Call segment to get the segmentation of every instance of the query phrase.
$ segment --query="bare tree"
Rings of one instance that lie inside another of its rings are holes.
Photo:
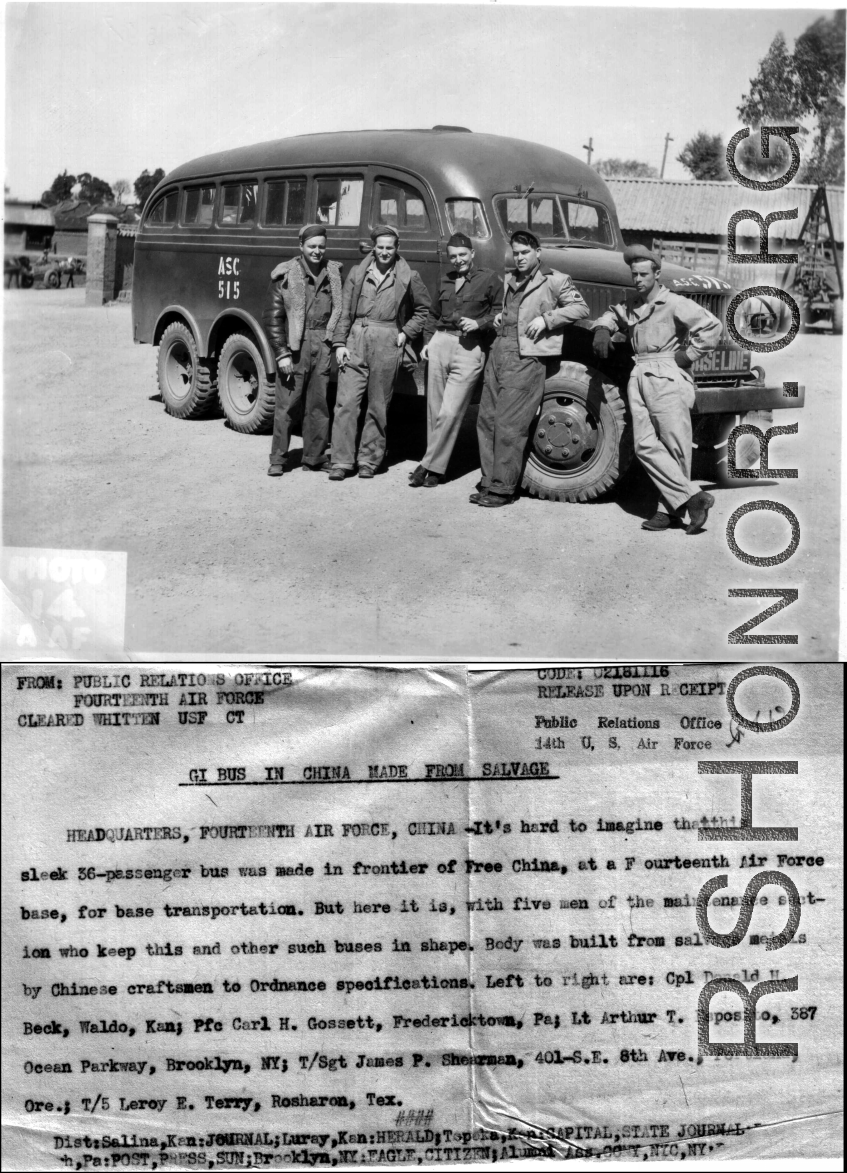
[[[125,179],[117,179],[112,186],[116,202],[122,204],[124,201],[123,197],[127,193],[131,191],[131,185],[129,181]]]

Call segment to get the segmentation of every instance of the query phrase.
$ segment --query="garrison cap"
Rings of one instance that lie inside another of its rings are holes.
[[[461,247],[469,249],[473,248],[470,238],[463,233],[455,232],[450,238],[447,243],[447,247]]]
[[[373,230],[370,235],[372,241],[376,242],[377,238],[381,236],[392,235],[399,244],[399,235],[397,231],[393,226],[385,224],[378,224]]]
[[[527,230],[521,229],[512,233],[510,240],[510,244],[519,243],[527,243],[532,247],[536,249],[540,249],[540,243],[535,234]]]
[[[636,244],[625,249],[623,253],[623,259],[626,264],[631,265],[638,261],[652,261],[659,269],[661,266],[659,258],[645,246],[640,244]]]
[[[305,243],[311,238],[319,236],[327,237],[327,230],[326,225],[318,224],[310,224],[303,227],[298,234],[299,238],[301,244]]]

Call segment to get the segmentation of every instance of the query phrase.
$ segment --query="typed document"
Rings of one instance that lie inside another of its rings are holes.
[[[5,1169],[259,1169],[560,1160],[727,1160],[831,1158],[840,1156],[842,980],[842,669],[828,664],[600,666],[473,670],[460,666],[32,665],[7,666],[3,676],[3,1132]]]

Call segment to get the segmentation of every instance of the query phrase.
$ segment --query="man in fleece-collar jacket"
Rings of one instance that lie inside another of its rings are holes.
[[[283,476],[293,423],[302,417],[303,454],[302,465],[303,470],[319,471],[325,467],[329,431],[328,384],[331,362],[331,339],[342,310],[341,266],[337,262],[324,260],[328,238],[325,225],[311,224],[299,232],[300,254],[273,269],[264,314],[265,327],[275,353],[278,372],[272,443],[268,476]]]

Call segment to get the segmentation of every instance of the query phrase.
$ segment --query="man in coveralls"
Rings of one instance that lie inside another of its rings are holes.
[[[332,340],[339,369],[338,390],[333,424],[331,481],[341,481],[351,473],[358,458],[358,477],[372,478],[385,457],[387,412],[403,359],[412,364],[417,360],[408,343],[422,332],[431,301],[422,279],[399,254],[399,236],[393,227],[381,224],[370,234],[374,244],[373,252],[351,271],[344,284],[342,314]],[[360,404],[367,393],[367,412],[356,455],[356,435]]]
[[[721,323],[713,314],[692,299],[671,292],[659,282],[660,263],[648,249],[639,245],[626,249],[622,257],[630,266],[637,294],[609,308],[594,324],[594,352],[602,359],[607,359],[612,331],[628,333],[633,348],[635,364],[627,388],[633,427],[635,451],[661,495],[656,514],[642,523],[642,530],[661,531],[680,524],[683,513],[688,510],[687,535],[702,531],[715,499],[691,482],[692,429],[690,412],[695,402],[693,379],[689,371],[694,361],[715,347],[721,336]]]
[[[493,320],[498,334],[487,365],[477,427],[482,475],[478,491],[470,495],[470,503],[489,508],[504,506],[516,499],[529,431],[544,392],[548,361],[562,355],[562,327],[588,316],[589,308],[568,275],[540,266],[540,243],[533,233],[522,229],[512,234],[511,242],[515,271],[507,275],[504,286],[503,310]]]
[[[302,416],[303,453],[302,469],[317,472],[325,467],[329,427],[327,392],[331,361],[331,335],[341,315],[342,299],[341,268],[339,263],[325,260],[327,241],[325,225],[311,224],[299,232],[300,255],[279,265],[273,270],[264,313],[265,327],[275,354],[279,376],[277,381],[272,444],[268,476],[283,476],[293,423]]]

